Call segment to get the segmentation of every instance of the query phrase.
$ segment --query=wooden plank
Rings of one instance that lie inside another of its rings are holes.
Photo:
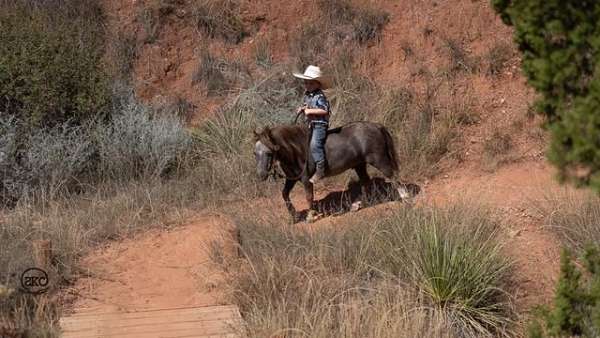
[[[208,323],[213,322],[232,321],[236,314],[232,313],[225,314],[223,313],[218,313],[214,314],[209,314],[201,316],[197,315],[193,316],[167,316],[160,318],[151,318],[147,317],[141,318],[113,319],[97,319],[99,320],[90,319],[83,321],[75,321],[71,320],[61,321],[61,327],[66,331],[80,329],[87,327],[94,327],[106,323],[110,323],[114,326],[134,326],[141,322],[152,322],[152,325],[158,325],[182,322],[199,322]]]
[[[214,306],[188,307],[173,308],[161,309],[148,309],[132,311],[121,311],[105,312],[89,311],[79,312],[78,308],[75,313],[67,317],[80,317],[91,316],[96,317],[100,315],[116,315],[139,314],[144,314],[160,313],[162,314],[170,312],[178,313],[182,313],[186,311],[190,311],[198,313],[203,312],[212,312],[221,310],[225,310],[234,309],[237,311],[237,306],[231,305],[218,305]]]
[[[137,312],[92,313],[76,314],[72,316],[61,318],[60,322],[64,338],[78,338],[143,337],[152,338],[157,337],[172,338],[195,337],[242,337],[243,324],[239,311],[236,306],[216,306],[210,307],[163,309],[146,310]]]

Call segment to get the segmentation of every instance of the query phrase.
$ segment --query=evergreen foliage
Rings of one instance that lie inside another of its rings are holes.
[[[538,315],[538,320],[542,319],[543,325],[537,320],[530,328],[530,338],[557,337],[587,337],[591,338],[600,336],[600,253],[597,248],[592,247],[587,249],[583,258],[584,269],[578,269],[575,265],[571,256],[566,250],[561,254],[561,270],[555,296],[553,309],[541,308]]]
[[[537,111],[547,117],[547,126],[552,136],[548,158],[560,169],[560,179],[574,182],[578,185],[590,186],[600,193],[600,120],[600,2],[593,0],[492,0],[493,4],[505,23],[514,26],[515,39],[522,54],[522,68],[530,84],[540,95],[537,105]]]

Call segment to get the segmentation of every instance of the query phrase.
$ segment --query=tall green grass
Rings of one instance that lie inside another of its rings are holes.
[[[277,335],[323,337],[413,337],[421,336],[460,337],[480,337],[513,336],[515,327],[514,316],[508,289],[509,262],[501,254],[496,222],[485,212],[461,207],[447,210],[401,209],[389,215],[362,220],[350,221],[341,229],[324,228],[309,230],[287,226],[279,216],[269,215],[261,219],[242,214],[236,215],[241,241],[240,251],[245,260],[227,259],[220,262],[228,276],[232,300],[239,306],[248,324],[249,337],[259,337]]]

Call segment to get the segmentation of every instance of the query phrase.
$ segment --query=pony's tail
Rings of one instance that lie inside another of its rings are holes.
[[[384,136],[387,154],[392,164],[392,168],[394,172],[398,172],[399,171],[399,167],[396,152],[394,141],[392,136],[387,129],[383,125],[380,129]]]

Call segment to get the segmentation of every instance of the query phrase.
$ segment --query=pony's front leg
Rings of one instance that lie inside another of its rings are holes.
[[[286,207],[288,211],[292,217],[294,222],[295,222],[297,218],[297,214],[295,209],[290,199],[290,193],[291,191],[294,187],[297,181],[295,180],[286,179],[285,182],[284,187],[282,191],[282,196],[284,200]]]

